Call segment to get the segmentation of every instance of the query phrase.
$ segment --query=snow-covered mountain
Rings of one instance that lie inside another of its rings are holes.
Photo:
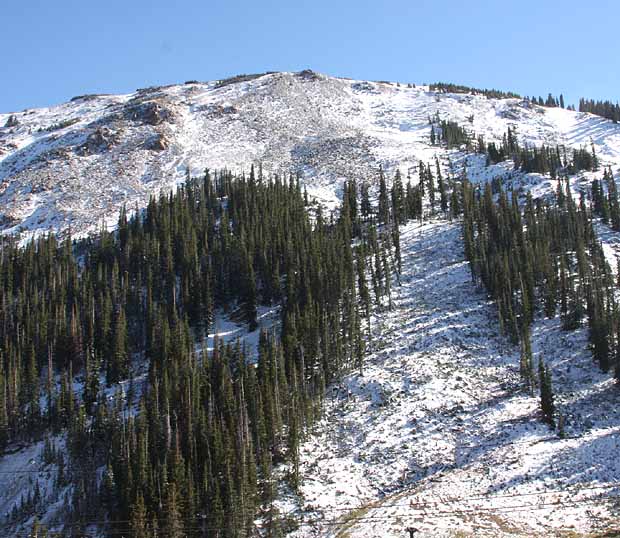
[[[376,311],[372,318],[372,344],[363,373],[352,373],[328,392],[324,415],[301,447],[302,486],[296,495],[282,487],[278,508],[295,522],[293,537],[399,537],[415,526],[418,536],[604,536],[595,532],[613,527],[614,506],[608,499],[620,493],[620,469],[617,458],[620,435],[620,394],[609,375],[600,374],[587,347],[587,329],[566,333],[558,320],[537,319],[531,329],[534,353],[544,356],[558,382],[557,402],[567,420],[563,439],[538,420],[538,399],[519,388],[519,351],[498,331],[495,307],[472,282],[465,259],[458,223],[431,218],[423,223],[410,223],[402,228],[403,276],[395,291],[393,311]],[[568,148],[593,147],[602,165],[610,166],[617,180],[620,169],[620,126],[594,115],[534,105],[522,99],[492,99],[482,95],[437,93],[422,85],[347,80],[305,71],[298,73],[275,73],[138,90],[130,95],[84,95],[55,107],[0,114],[0,230],[27,238],[48,231],[83,234],[114,223],[121,205],[143,207],[151,197],[208,168],[248,172],[252,163],[266,174],[299,174],[310,194],[329,208],[339,196],[344,179],[376,180],[381,166],[390,178],[397,169],[417,182],[417,163],[438,161],[445,172],[466,172],[473,182],[502,177],[506,185],[517,184],[541,196],[556,188],[549,178],[514,171],[511,161],[487,167],[484,156],[431,145],[429,117],[453,120],[488,141],[500,140],[511,126],[522,145],[561,144]],[[52,478],[40,443],[15,447],[0,458],[0,509],[8,513],[36,477],[51,491]],[[245,328],[228,319],[218,319],[220,337],[231,340],[241,337],[255,347],[258,333],[245,334]],[[596,227],[611,263],[620,252],[620,235],[599,222]],[[58,495],[47,503],[46,522],[60,527],[64,497]],[[569,181],[575,192],[601,172],[581,172]],[[264,327],[277,323],[275,312],[264,312]]]
[[[490,99],[482,95],[435,93],[426,86],[381,82],[354,81],[305,71],[297,73],[274,73],[257,76],[239,76],[227,80],[142,89],[127,95],[85,95],[58,106],[0,114],[0,228],[6,232],[27,231],[27,236],[38,232],[71,230],[74,234],[98,228],[104,222],[112,224],[121,205],[144,207],[150,196],[171,187],[185,178],[188,170],[195,175],[207,167],[249,171],[250,164],[261,164],[265,173],[300,173],[311,194],[326,202],[333,201],[344,178],[375,179],[380,164],[389,174],[399,167],[405,175],[420,160],[429,161],[437,154],[443,162],[453,153],[430,146],[430,116],[455,120],[488,140],[501,139],[509,126],[515,127],[520,141],[532,144],[559,143],[577,147],[593,143],[602,162],[620,165],[620,127],[593,115],[531,105],[519,99]],[[506,172],[506,168],[483,170],[483,177]],[[471,166],[474,179],[480,162]]]

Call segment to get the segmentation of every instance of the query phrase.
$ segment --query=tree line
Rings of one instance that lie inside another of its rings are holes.
[[[492,89],[481,89],[452,83],[438,82],[429,85],[429,90],[440,93],[457,93],[466,94],[483,95],[489,98],[501,99],[510,98],[520,98],[521,96],[514,92],[509,92]]]
[[[431,126],[430,137],[430,144],[445,147],[449,149],[460,148],[486,155],[486,166],[512,159],[515,169],[527,173],[539,173],[545,175],[550,175],[553,180],[560,175],[572,175],[582,170],[595,171],[600,167],[594,144],[589,147],[574,148],[569,152],[565,146],[556,145],[555,147],[544,144],[540,147],[520,144],[514,128],[508,127],[507,131],[503,136],[501,142],[486,142],[482,135],[476,136],[468,131],[457,122],[450,120],[441,120],[438,115],[428,120]]]
[[[612,102],[608,100],[603,101],[599,100],[596,101],[592,99],[581,98],[579,102],[579,111],[591,113],[613,121],[614,123],[618,123],[620,120],[620,104]]]

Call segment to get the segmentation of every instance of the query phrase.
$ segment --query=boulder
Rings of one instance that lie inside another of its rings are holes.
[[[89,134],[85,142],[79,148],[83,154],[94,154],[108,151],[113,146],[118,143],[118,134],[107,127],[99,127]]]
[[[128,119],[150,125],[158,125],[172,119],[172,112],[160,103],[155,101],[147,101],[129,106],[125,111],[125,114]]]
[[[305,69],[297,73],[297,76],[302,79],[305,80],[309,81],[318,80],[321,78],[320,74],[319,74],[314,71],[310,69]]]
[[[147,139],[144,145],[146,149],[154,151],[161,151],[166,150],[169,146],[169,142],[167,138],[162,134],[157,134]]]
[[[14,114],[11,114],[7,120],[5,124],[5,127],[9,128],[18,126],[19,122],[17,118]]]

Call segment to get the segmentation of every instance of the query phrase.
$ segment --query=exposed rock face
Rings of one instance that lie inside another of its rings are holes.
[[[215,118],[238,113],[238,108],[233,105],[219,105],[207,105],[202,107],[201,109],[207,112],[211,117]]]
[[[82,154],[91,154],[101,153],[109,150],[118,143],[118,134],[109,128],[104,126],[105,127],[99,127],[88,136],[85,143],[78,148]]]
[[[319,80],[321,79],[321,75],[310,69],[306,69],[297,73],[298,77],[304,80],[311,81]]]
[[[5,143],[1,138],[0,141],[0,156],[4,154],[9,153],[17,149],[17,146],[13,143]]]
[[[16,219],[4,214],[5,213],[0,212],[0,229],[7,227],[13,226],[17,223]]]
[[[145,144],[145,148],[154,151],[163,151],[169,148],[169,140],[162,134],[158,134],[153,136],[146,140]]]
[[[141,123],[151,125],[158,125],[164,122],[171,121],[173,116],[172,111],[157,101],[147,101],[130,106],[125,109],[125,114],[126,118]]]
[[[464,125],[490,142],[500,140],[509,126],[516,128],[520,143],[534,145],[559,143],[578,148],[593,141],[602,165],[620,166],[620,127],[588,115],[530,105],[518,99],[492,99],[484,96],[433,92],[427,88],[336,78],[306,70],[301,72],[244,75],[218,81],[146,88],[124,95],[81,96],[61,105],[0,116],[0,212],[10,219],[0,225],[0,233],[58,231],[71,229],[73,234],[99,230],[103,219],[113,220],[121,205],[144,207],[152,195],[174,187],[185,178],[188,169],[196,176],[208,168],[247,172],[252,164],[260,166],[266,176],[298,174],[310,197],[332,205],[339,196],[345,178],[376,183],[380,166],[389,180],[397,170],[417,182],[419,161],[428,162],[437,157],[443,165],[462,168],[463,154],[437,146],[431,147],[429,117],[437,115]],[[480,170],[478,182],[513,170]],[[478,172],[474,162],[466,164],[470,175]]]

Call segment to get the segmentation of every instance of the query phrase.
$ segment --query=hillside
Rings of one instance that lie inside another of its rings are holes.
[[[403,537],[408,526],[418,529],[416,536],[466,537],[589,536],[596,531],[617,527],[617,503],[600,500],[620,494],[620,467],[616,458],[620,441],[620,393],[613,379],[597,370],[587,349],[587,329],[566,333],[557,320],[537,320],[533,327],[533,351],[552,366],[558,406],[566,416],[565,439],[542,422],[537,398],[523,390],[519,376],[519,349],[498,333],[495,307],[473,283],[463,255],[458,225],[438,221],[406,226],[402,233],[404,264],[402,285],[396,288],[395,309],[373,317],[373,345],[362,374],[351,374],[330,390],[324,417],[302,449],[302,482],[300,498],[284,498],[282,512],[302,515],[301,526],[294,536],[377,537]]]
[[[351,81],[306,71],[299,73],[277,73],[211,82],[142,89],[127,95],[93,95],[77,97],[59,106],[0,114],[0,225],[5,232],[35,233],[72,230],[74,234],[97,230],[103,222],[114,224],[120,205],[144,207],[150,196],[184,181],[188,170],[195,176],[206,168],[248,172],[251,164],[262,165],[264,173],[300,174],[311,195],[328,204],[334,202],[345,179],[374,179],[381,165],[390,178],[398,167],[405,174],[438,155],[445,164],[450,156],[457,162],[460,156],[429,146],[430,116],[455,121],[489,141],[500,140],[510,126],[515,128],[519,140],[530,145],[561,144],[577,148],[594,144],[602,163],[620,163],[620,126],[593,115],[537,106],[517,99],[490,99],[482,95],[446,94],[428,91],[428,87],[382,82]],[[485,170],[484,178],[507,172],[504,168]],[[473,162],[472,179],[476,179],[477,165]]]
[[[138,90],[130,95],[81,95],[59,106],[0,114],[0,230],[5,237],[40,238],[39,245],[20,250],[2,238],[0,336],[0,531],[25,537],[39,521],[53,533],[144,538],[158,531],[162,537],[402,537],[411,526],[422,537],[601,537],[617,531],[620,492],[620,396],[614,366],[620,371],[620,313],[618,307],[620,231],[614,187],[620,178],[620,126],[595,115],[536,105],[524,99],[432,91],[425,85],[350,80],[304,71],[253,75]],[[504,321],[498,299],[480,273],[494,264],[468,256],[464,219],[467,192],[488,204],[475,210],[477,257],[497,232],[500,244],[520,243],[504,256],[516,338]],[[527,315],[523,275],[512,255],[551,259],[549,272],[566,288],[561,302],[581,303],[580,317],[569,330],[565,305],[546,306],[547,294],[561,295],[548,275],[538,275]],[[547,425],[536,386],[529,392],[520,369],[526,333],[535,361],[543,359],[553,380],[556,424]],[[531,154],[545,157],[543,173],[514,164]],[[458,125],[468,143],[430,140]],[[608,367],[603,368],[592,334],[603,331]],[[485,144],[507,149],[507,134],[516,147],[495,162]],[[509,199],[516,209],[510,218],[497,217],[490,205],[507,208]],[[541,229],[528,252],[523,237],[542,221]],[[47,233],[93,240],[57,244]],[[603,329],[594,323],[598,309],[605,312]],[[585,237],[582,257],[574,245]]]

